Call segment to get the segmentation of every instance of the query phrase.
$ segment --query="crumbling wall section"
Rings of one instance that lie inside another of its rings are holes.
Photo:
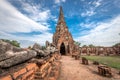
[[[52,80],[50,79],[54,80],[58,80],[57,79],[59,75],[59,73],[61,62],[58,60],[60,59],[60,55],[56,53],[55,54],[51,54],[53,55],[46,60],[42,60],[40,63],[39,61],[33,62],[35,61],[31,62],[31,61],[27,63],[24,64],[26,65],[22,68],[17,70],[18,71],[14,71],[10,73],[9,73],[6,75],[0,77],[0,80]]]

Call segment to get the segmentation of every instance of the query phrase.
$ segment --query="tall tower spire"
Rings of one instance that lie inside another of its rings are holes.
[[[60,12],[59,16],[58,23],[62,23],[60,22],[65,23],[64,16],[62,8],[62,6],[60,6]]]
[[[65,21],[64,18],[62,7],[60,5],[60,10],[58,22],[56,27],[56,31],[53,36],[53,44],[55,44],[61,54],[65,55],[69,54],[72,54],[74,50],[73,51],[74,47],[74,42],[72,36],[69,31]]]

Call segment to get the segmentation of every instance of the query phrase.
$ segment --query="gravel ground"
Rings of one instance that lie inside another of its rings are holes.
[[[98,74],[97,70],[97,66],[92,64],[93,63],[89,62],[90,64],[89,65],[85,65],[81,64],[80,60],[76,60],[70,56],[62,56],[61,63],[62,61],[62,63],[59,79],[57,80],[120,80],[120,75],[116,74],[116,71],[113,70],[113,77],[112,78],[101,76]]]

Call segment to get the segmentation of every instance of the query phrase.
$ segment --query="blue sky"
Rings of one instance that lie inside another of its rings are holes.
[[[55,31],[55,29],[59,14],[59,7],[62,6],[64,12],[65,20],[70,31],[74,39],[74,40],[79,42],[83,45],[86,45],[93,44],[97,46],[110,46],[116,43],[120,42],[120,0],[0,0],[0,38],[8,39],[13,40],[18,40],[21,44],[22,47],[26,47],[30,45],[33,45],[35,42],[44,45],[45,41],[47,40],[51,42],[52,42],[52,38],[53,34]]]

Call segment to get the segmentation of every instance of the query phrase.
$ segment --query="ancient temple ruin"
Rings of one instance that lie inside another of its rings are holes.
[[[62,7],[60,7],[59,19],[58,20],[56,28],[56,31],[53,36],[53,44],[55,44],[59,51],[62,55],[69,55],[73,53],[75,45],[74,46],[74,41],[70,32],[69,31],[65,21],[64,18]]]
[[[55,47],[55,46],[48,42],[46,43],[49,43],[45,45],[47,45],[44,50],[39,44],[35,43],[31,48],[21,48],[14,46],[8,42],[6,42],[2,40],[0,40],[0,80],[51,80],[51,78],[55,80],[57,80],[58,76],[59,76],[60,64],[61,64],[59,60],[60,58],[60,54],[59,56],[58,51]]]

